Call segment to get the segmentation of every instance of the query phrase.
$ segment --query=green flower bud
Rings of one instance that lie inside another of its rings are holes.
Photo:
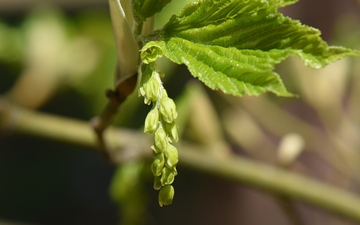
[[[157,108],[153,108],[148,114],[145,120],[144,132],[147,133],[153,133],[156,129],[158,125],[159,119],[159,113]]]
[[[149,99],[153,102],[156,102],[160,94],[160,87],[161,83],[155,78],[155,75],[153,75],[143,86],[146,96]]]
[[[154,158],[153,162],[151,166],[151,170],[154,176],[156,176],[156,177],[161,175],[163,169],[165,164],[165,158],[163,153],[159,153],[154,156]]]
[[[154,141],[155,146],[154,151],[157,153],[163,152],[167,147],[168,143],[167,139],[167,135],[162,126],[161,126],[156,130],[155,134]]]
[[[158,197],[158,201],[160,206],[162,207],[164,205],[170,205],[172,203],[174,195],[174,189],[172,185],[166,185],[161,188]]]
[[[163,186],[161,183],[160,176],[156,176],[158,177],[154,177],[154,183],[153,188],[156,190],[160,190]]]
[[[160,101],[160,112],[165,122],[170,123],[174,122],[177,117],[176,105],[172,99],[168,97],[162,96],[162,97]]]
[[[170,184],[172,184],[174,181],[175,177],[177,174],[176,168],[174,171],[174,168],[169,168],[165,166],[162,170],[161,176],[160,180],[162,185],[164,186]]]
[[[175,167],[178,162],[178,153],[177,148],[170,144],[168,144],[168,146],[164,152],[164,154],[166,159],[166,163],[170,168]]]
[[[178,137],[178,129],[175,122],[171,123],[163,123],[164,127],[164,128],[166,131],[171,141],[178,142],[179,138]]]
[[[152,71],[150,70],[149,69],[147,65],[143,64],[141,66],[140,72],[141,76],[140,83],[140,87],[138,91],[138,96],[143,96],[145,98],[144,101],[145,104],[150,104],[151,102],[146,95],[146,90],[144,89],[144,85],[148,82],[152,75]]]
[[[163,52],[161,48],[157,46],[147,46],[146,44],[145,48],[144,48],[140,51],[140,55],[143,62],[147,64],[155,62],[157,58],[161,57],[163,54]]]

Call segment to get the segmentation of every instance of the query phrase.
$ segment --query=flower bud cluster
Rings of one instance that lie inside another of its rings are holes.
[[[172,99],[168,97],[167,93],[162,84],[160,76],[160,72],[156,70],[155,66],[151,64],[147,65],[143,64],[141,70],[142,74],[141,85],[139,89],[139,95],[143,96],[145,104],[152,104],[153,106],[145,120],[144,133],[154,133],[154,145],[151,147],[153,151],[153,162],[151,166],[151,170],[154,176],[154,189],[159,190],[159,202],[160,206],[171,204],[174,194],[174,189],[172,184],[177,173],[176,166],[178,162],[178,152],[176,147],[172,143],[178,141],[178,132],[175,120],[177,117],[176,105]]]

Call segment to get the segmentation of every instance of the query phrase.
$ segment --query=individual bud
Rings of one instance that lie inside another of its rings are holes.
[[[157,46],[147,46],[141,50],[140,53],[141,58],[143,62],[147,64],[154,63],[159,56],[160,58],[163,54],[163,52],[161,48]]]
[[[157,108],[153,108],[148,114],[145,120],[144,132],[147,133],[153,133],[156,129],[158,125],[159,119],[159,113]]]
[[[177,173],[176,168],[174,171],[174,168],[169,168],[165,166],[162,170],[161,176],[160,180],[162,185],[165,186],[165,185],[172,184],[174,180],[176,175],[177,175]]]
[[[141,96],[145,97],[146,93],[144,87],[144,86],[148,81],[151,77],[152,75],[152,71],[148,69],[148,66],[143,64],[142,63],[140,70],[140,76],[141,74],[140,83],[140,87],[138,91],[138,95]]]
[[[164,167],[165,163],[165,158],[163,153],[159,153],[154,156],[153,162],[151,166],[151,170],[154,176],[160,176]]]
[[[175,167],[178,162],[178,152],[175,146],[168,144],[168,146],[164,152],[164,153],[166,160],[166,165],[167,165],[172,168],[173,167]]]
[[[157,153],[163,152],[167,147],[168,143],[167,139],[167,135],[165,131],[161,125],[156,131],[154,137],[155,135],[154,140],[155,147],[154,151]]]
[[[164,127],[164,128],[166,131],[171,141],[176,142],[178,142],[179,138],[178,137],[178,129],[175,122],[171,123],[163,123]]]
[[[152,102],[156,102],[160,94],[160,82],[156,79],[154,75],[143,85],[146,95],[146,97],[150,99]]]
[[[163,186],[161,183],[160,176],[156,176],[158,177],[154,177],[154,183],[153,188],[156,190],[160,190]]]
[[[175,102],[170,98],[166,96],[162,96],[162,97],[160,101],[160,112],[164,121],[168,123],[170,123],[174,122],[177,117],[177,114]]]
[[[158,196],[158,200],[159,204],[161,207],[165,205],[170,205],[172,203],[174,196],[174,189],[172,185],[166,185],[161,188]]]

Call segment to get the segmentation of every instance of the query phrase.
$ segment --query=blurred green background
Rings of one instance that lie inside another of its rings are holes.
[[[240,224],[263,225],[271,224],[282,225],[293,224],[274,197],[252,189],[181,168],[175,183],[176,195],[172,206],[160,208],[157,203],[157,192],[153,190],[151,177],[146,172],[145,162],[130,162],[117,168],[103,159],[100,153],[91,149],[36,138],[13,134],[11,130],[3,129],[0,135],[0,224],[47,224],[51,225],[100,224],[186,224],[227,225]],[[347,58],[318,71],[304,67],[298,59],[292,58],[276,67],[290,91],[299,94],[300,98],[281,98],[268,94],[258,97],[236,98],[199,87],[184,67],[171,64],[164,59],[159,62],[167,76],[165,85],[171,97],[182,101],[195,85],[204,96],[197,102],[183,106],[188,114],[183,126],[184,139],[202,145],[208,134],[204,131],[202,117],[212,110],[221,135],[237,154],[275,165],[281,163],[281,144],[293,137],[305,144],[288,169],[314,177],[345,189],[360,193],[360,59]],[[105,90],[113,87],[113,75],[116,62],[116,53],[107,0],[52,0],[46,1],[24,0],[0,0],[0,94],[16,104],[27,108],[86,121],[99,114],[106,103]],[[355,0],[301,0],[296,4],[282,10],[285,14],[321,30],[323,38],[332,45],[339,45],[360,50],[360,2]],[[142,101],[135,92],[126,102],[115,122],[116,126],[140,130],[149,108],[142,105]],[[295,207],[304,224],[319,225],[345,225],[353,223],[296,201]],[[173,13],[177,12],[187,1],[172,1],[157,18],[157,28],[161,27]],[[202,100],[206,106],[202,109]]]

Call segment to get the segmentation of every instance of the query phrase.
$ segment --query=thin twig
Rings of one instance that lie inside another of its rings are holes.
[[[271,193],[287,197],[309,203],[334,213],[354,220],[360,222],[360,197],[357,195],[333,186],[288,171],[233,155],[221,157],[210,154],[204,154],[205,151],[199,146],[183,142],[181,143],[180,160],[179,165],[200,172],[210,174],[217,177],[264,190]],[[75,144],[96,147],[97,143],[96,137],[88,123],[75,120],[22,109],[6,103],[5,99],[0,99],[0,128],[7,128],[19,133]],[[134,131],[113,128],[108,130],[105,136],[106,142],[110,144],[113,150],[110,155],[114,162],[120,163],[126,160],[130,157],[135,157],[142,159],[151,156],[151,150],[147,147],[149,143],[149,139],[144,135]]]
[[[104,139],[104,130],[111,125],[118,111],[120,106],[125,100],[135,89],[137,82],[137,73],[139,62],[139,48],[135,36],[133,35],[132,28],[134,22],[132,13],[131,12],[131,8],[130,1],[113,0],[109,0],[110,14],[111,16],[114,34],[118,58],[115,74],[115,89],[107,91],[108,102],[101,114],[101,115],[92,119],[91,123],[98,139],[98,146],[105,157],[110,160],[109,150],[106,142]],[[136,27],[142,25],[141,23],[136,25]]]
[[[100,115],[92,119],[91,123],[97,135],[98,139],[98,144],[99,148],[104,156],[108,159],[110,159],[109,152],[110,151],[106,145],[106,143],[104,139],[103,134],[106,128],[110,126],[114,119],[118,111],[120,106],[126,99],[134,90],[136,86],[137,80],[137,74],[133,75],[122,80],[119,80],[116,86],[115,90],[110,90],[107,92],[108,102]]]

